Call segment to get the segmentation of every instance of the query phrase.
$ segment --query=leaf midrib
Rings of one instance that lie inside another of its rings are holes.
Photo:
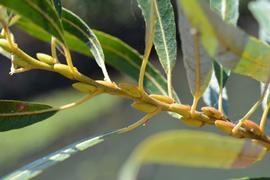
[[[167,66],[169,67],[164,67],[169,69],[166,69],[167,73],[171,72],[171,67],[169,54],[168,49],[167,43],[165,42],[167,42],[165,33],[163,28],[164,26],[162,22],[160,14],[156,0],[154,0],[155,10],[156,8],[156,14],[158,18],[159,23],[162,37],[164,46],[165,48],[164,47],[166,55]]]

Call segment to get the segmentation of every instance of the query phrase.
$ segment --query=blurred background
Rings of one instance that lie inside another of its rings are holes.
[[[83,138],[99,134],[125,126],[139,119],[143,115],[130,107],[130,101],[109,95],[102,95],[81,106],[59,113],[47,120],[26,128],[0,133],[0,177],[36,159],[46,155]],[[149,124],[130,133],[112,139],[78,154],[59,164],[47,170],[41,175],[35,178],[43,180],[48,179],[108,180],[117,179],[118,172],[133,150],[143,139],[155,133],[171,129],[189,129],[188,127],[164,113],[153,119]],[[73,11],[85,20],[92,28],[100,30],[118,37],[142,53],[144,48],[144,22],[135,0],[62,0],[64,6]],[[35,71],[9,76],[10,62],[0,55],[0,99],[13,99],[28,100],[45,103],[56,106],[71,102],[77,99],[83,95],[70,88],[71,82],[60,76],[51,72]],[[138,177],[139,180],[172,180],[179,179],[183,180],[202,179],[227,179],[248,176],[253,177],[270,176],[269,167],[270,157],[266,158],[247,169],[233,170],[228,170],[197,168],[191,168],[175,166],[148,165],[143,167]],[[229,110],[229,119],[236,120],[246,113],[259,96],[260,91],[258,82],[249,78],[233,74],[227,84],[230,105]],[[178,40],[178,59],[174,74],[174,86],[182,102],[190,105],[192,101],[189,91],[181,57],[180,43]],[[38,52],[50,52],[50,45],[32,38],[15,27],[12,29],[21,48],[33,56]],[[102,79],[101,72],[93,60],[73,52],[74,63],[84,72],[93,79]],[[241,0],[241,14],[238,25],[252,35],[257,36],[258,25],[247,9],[248,0]],[[112,79],[117,82],[135,82],[128,77],[116,71],[113,67],[108,67]],[[259,121],[262,111],[260,108],[251,119]],[[151,57],[153,63],[160,69],[155,53]],[[204,127],[199,130],[220,132],[210,127]]]

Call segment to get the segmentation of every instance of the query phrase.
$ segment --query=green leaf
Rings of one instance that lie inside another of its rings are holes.
[[[37,0],[0,0],[0,5],[2,5],[8,8],[9,8],[22,16],[28,19],[34,23],[39,26],[44,30],[48,32],[57,38],[62,42],[64,42],[63,31],[62,25],[55,9],[51,3],[47,0],[41,0],[43,1]]]
[[[94,31],[94,32],[99,40],[103,49],[106,59],[106,63],[111,65],[118,70],[128,75],[134,79],[138,80],[140,70],[140,66],[142,62],[142,56],[134,49],[117,38],[102,32],[98,31]],[[145,86],[151,93],[167,95],[167,84],[165,79],[157,69],[149,62],[146,69],[145,80]],[[25,19],[20,19],[16,24],[23,30],[35,37],[48,42],[50,41],[50,35],[34,24],[29,21]],[[73,36],[68,33],[65,33],[65,39],[69,47],[73,50],[88,56],[91,56],[91,52],[85,43]],[[180,102],[176,93],[174,91],[174,96],[178,102]]]
[[[260,0],[258,1],[249,3],[249,6],[248,6],[253,15],[258,22],[259,24],[259,36],[262,41],[269,44],[270,42],[270,32],[269,28],[270,22],[270,2],[266,0]],[[262,105],[263,109],[265,109],[270,100],[269,89],[269,87],[267,91],[268,96],[263,99]],[[261,83],[261,92],[262,94],[265,85],[263,84],[265,83]],[[267,117],[270,118],[270,113],[268,113]]]
[[[8,100],[0,100],[0,132],[25,127],[30,125],[44,120],[55,114],[58,110],[50,106],[42,104],[38,104],[34,103],[20,101]]]
[[[177,48],[176,41],[176,33],[175,20],[173,8],[171,3],[170,0],[154,0],[155,11],[156,17],[156,25],[154,37],[154,42],[155,48],[159,57],[159,59],[166,73],[168,78],[166,79],[171,79],[171,74],[176,62],[176,52]]]
[[[178,8],[182,8],[185,15],[193,28],[197,28],[196,29],[199,33],[202,40],[202,43],[209,55],[226,68],[232,70],[236,73],[251,77],[259,81],[266,81],[269,75],[270,61],[269,62],[270,54],[270,50],[269,46],[263,43],[257,39],[249,35],[237,28],[231,25],[226,23],[217,15],[209,9],[209,4],[204,1],[194,0],[195,1],[183,0],[178,0]]]
[[[62,14],[62,21],[65,31],[81,40],[83,42],[88,46],[96,61],[99,66],[102,70],[105,80],[111,81],[110,80],[110,79],[107,71],[105,65],[105,59],[103,51],[99,41],[93,32],[85,22],[80,18],[76,15],[70,11],[66,9],[63,9]]]
[[[183,14],[181,9],[178,9],[179,23],[179,28],[182,46],[184,64],[187,76],[190,89],[193,96],[197,96],[199,97],[203,94],[209,83],[211,77],[212,71],[212,60],[208,55],[202,45],[200,39],[195,37],[196,35],[197,34],[192,34],[192,29],[189,24],[186,18]]]
[[[94,137],[87,138],[80,141],[76,142],[57,151],[44,157],[37,160],[19,169],[4,177],[3,176],[3,180],[16,179],[29,179],[35,177],[40,174],[46,169],[63,161],[67,159],[73,155],[77,153],[85,150],[98,144],[102,142],[106,139],[113,136],[113,135],[117,135],[118,131],[113,132],[101,135]]]
[[[120,180],[131,180],[136,179],[136,175],[137,175],[141,166],[147,164],[154,164],[152,163],[167,165],[172,165],[196,167],[211,168],[244,168],[260,159],[265,155],[267,151],[264,147],[254,143],[252,141],[223,136],[208,132],[184,130],[173,130],[165,132],[159,133],[150,137],[145,140],[135,149],[126,165],[122,171]]]
[[[223,20],[227,23],[231,24],[236,25],[239,17],[239,0],[210,0],[210,5],[211,9],[219,15],[220,15]]]
[[[145,54],[147,54],[147,52],[151,50],[153,43],[153,39],[155,31],[156,14],[155,13],[154,7],[153,0],[137,0],[139,7],[142,11],[142,13],[144,17],[146,26],[145,35]]]

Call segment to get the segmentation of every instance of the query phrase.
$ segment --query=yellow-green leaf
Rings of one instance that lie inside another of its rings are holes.
[[[264,42],[269,44],[270,42],[270,31],[269,27],[270,23],[270,2],[266,0],[260,0],[258,1],[257,1],[249,3],[249,6],[248,6],[253,15],[258,22],[259,24],[259,38]],[[267,104],[269,104],[270,102],[269,88],[268,88],[266,97],[264,97],[262,104],[263,109],[265,109],[267,108]],[[263,83],[261,83],[261,92],[262,94],[264,89],[265,84]],[[270,113],[268,113],[267,117],[270,118]]]
[[[216,60],[226,68],[232,70],[236,73],[251,77],[259,81],[266,81],[269,75],[270,63],[270,47],[257,39],[251,36],[237,28],[231,25],[224,22],[218,15],[211,11],[207,2],[198,0],[177,0],[178,4],[178,8],[182,8],[184,13],[192,27],[196,29],[199,33],[202,40],[202,43],[209,55]]]
[[[260,145],[256,144],[249,140],[237,139],[231,137],[227,137],[208,132],[183,130],[173,130],[171,131],[163,132],[152,136],[143,141],[135,150],[121,173],[121,180],[134,180],[141,166],[147,164],[156,163],[166,165],[174,165],[195,167],[214,168],[241,168],[246,167],[261,159],[266,154],[266,148]]]
[[[220,64],[215,61],[213,62],[214,68],[214,72],[215,72],[212,76],[209,84],[203,97],[204,101],[208,106],[212,106],[218,108],[218,102],[221,95],[220,93],[222,93],[222,104],[223,112],[228,115],[228,101],[226,89],[225,85],[230,75],[230,70],[224,69],[224,67]],[[219,15],[225,22],[233,25],[236,26],[239,15],[239,0],[210,0],[210,5],[211,9]]]

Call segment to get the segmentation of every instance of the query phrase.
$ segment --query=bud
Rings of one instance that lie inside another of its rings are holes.
[[[142,96],[142,92],[140,91],[136,85],[124,84],[119,84],[120,89],[126,93],[127,94],[131,96],[136,98],[140,98]]]
[[[70,79],[73,79],[73,75],[72,74],[70,71],[70,67],[66,65],[62,64],[54,64],[54,66],[53,66],[55,71],[66,77]],[[74,70],[77,70],[75,67]]]
[[[36,55],[37,59],[41,60],[40,61],[50,65],[53,65],[55,61],[53,57],[49,55],[42,53],[37,53]]]
[[[227,121],[221,120],[216,120],[215,122],[215,126],[222,130],[223,131],[228,134],[232,134],[232,129],[234,128],[235,124],[232,123]]]
[[[73,84],[72,83],[72,87],[77,90],[83,93],[91,94],[95,92],[96,92],[97,88],[97,87],[94,86],[89,84],[78,82]]]
[[[132,104],[131,105],[133,108],[146,113],[151,113],[157,110],[158,107],[155,106],[147,103],[137,102],[135,102]]]
[[[148,96],[156,100],[169,104],[171,104],[175,102],[174,99],[170,98],[172,97],[162,95],[152,94]]]
[[[175,112],[185,117],[186,117],[190,116],[190,112],[191,108],[189,105],[177,104],[171,104],[170,107],[170,111]]]
[[[250,120],[247,120],[243,122],[242,127],[243,127],[249,131],[254,133],[255,135],[260,136],[263,134],[263,133],[258,125],[259,124],[257,124],[254,122]]]
[[[4,49],[6,51],[11,52],[11,49],[9,43],[6,39],[0,39],[0,47]]]
[[[210,118],[206,115],[203,113],[196,111],[192,114],[191,115],[193,119],[195,119],[199,120],[208,124],[214,124],[214,120]]]
[[[189,126],[196,127],[202,127],[204,125],[204,121],[203,123],[202,121],[190,118],[181,118],[182,122],[187,125]]]
[[[208,116],[213,118],[221,120],[222,119],[224,119],[224,117],[223,113],[222,113],[215,108],[211,107],[203,107],[201,108],[202,112],[203,112]]]

